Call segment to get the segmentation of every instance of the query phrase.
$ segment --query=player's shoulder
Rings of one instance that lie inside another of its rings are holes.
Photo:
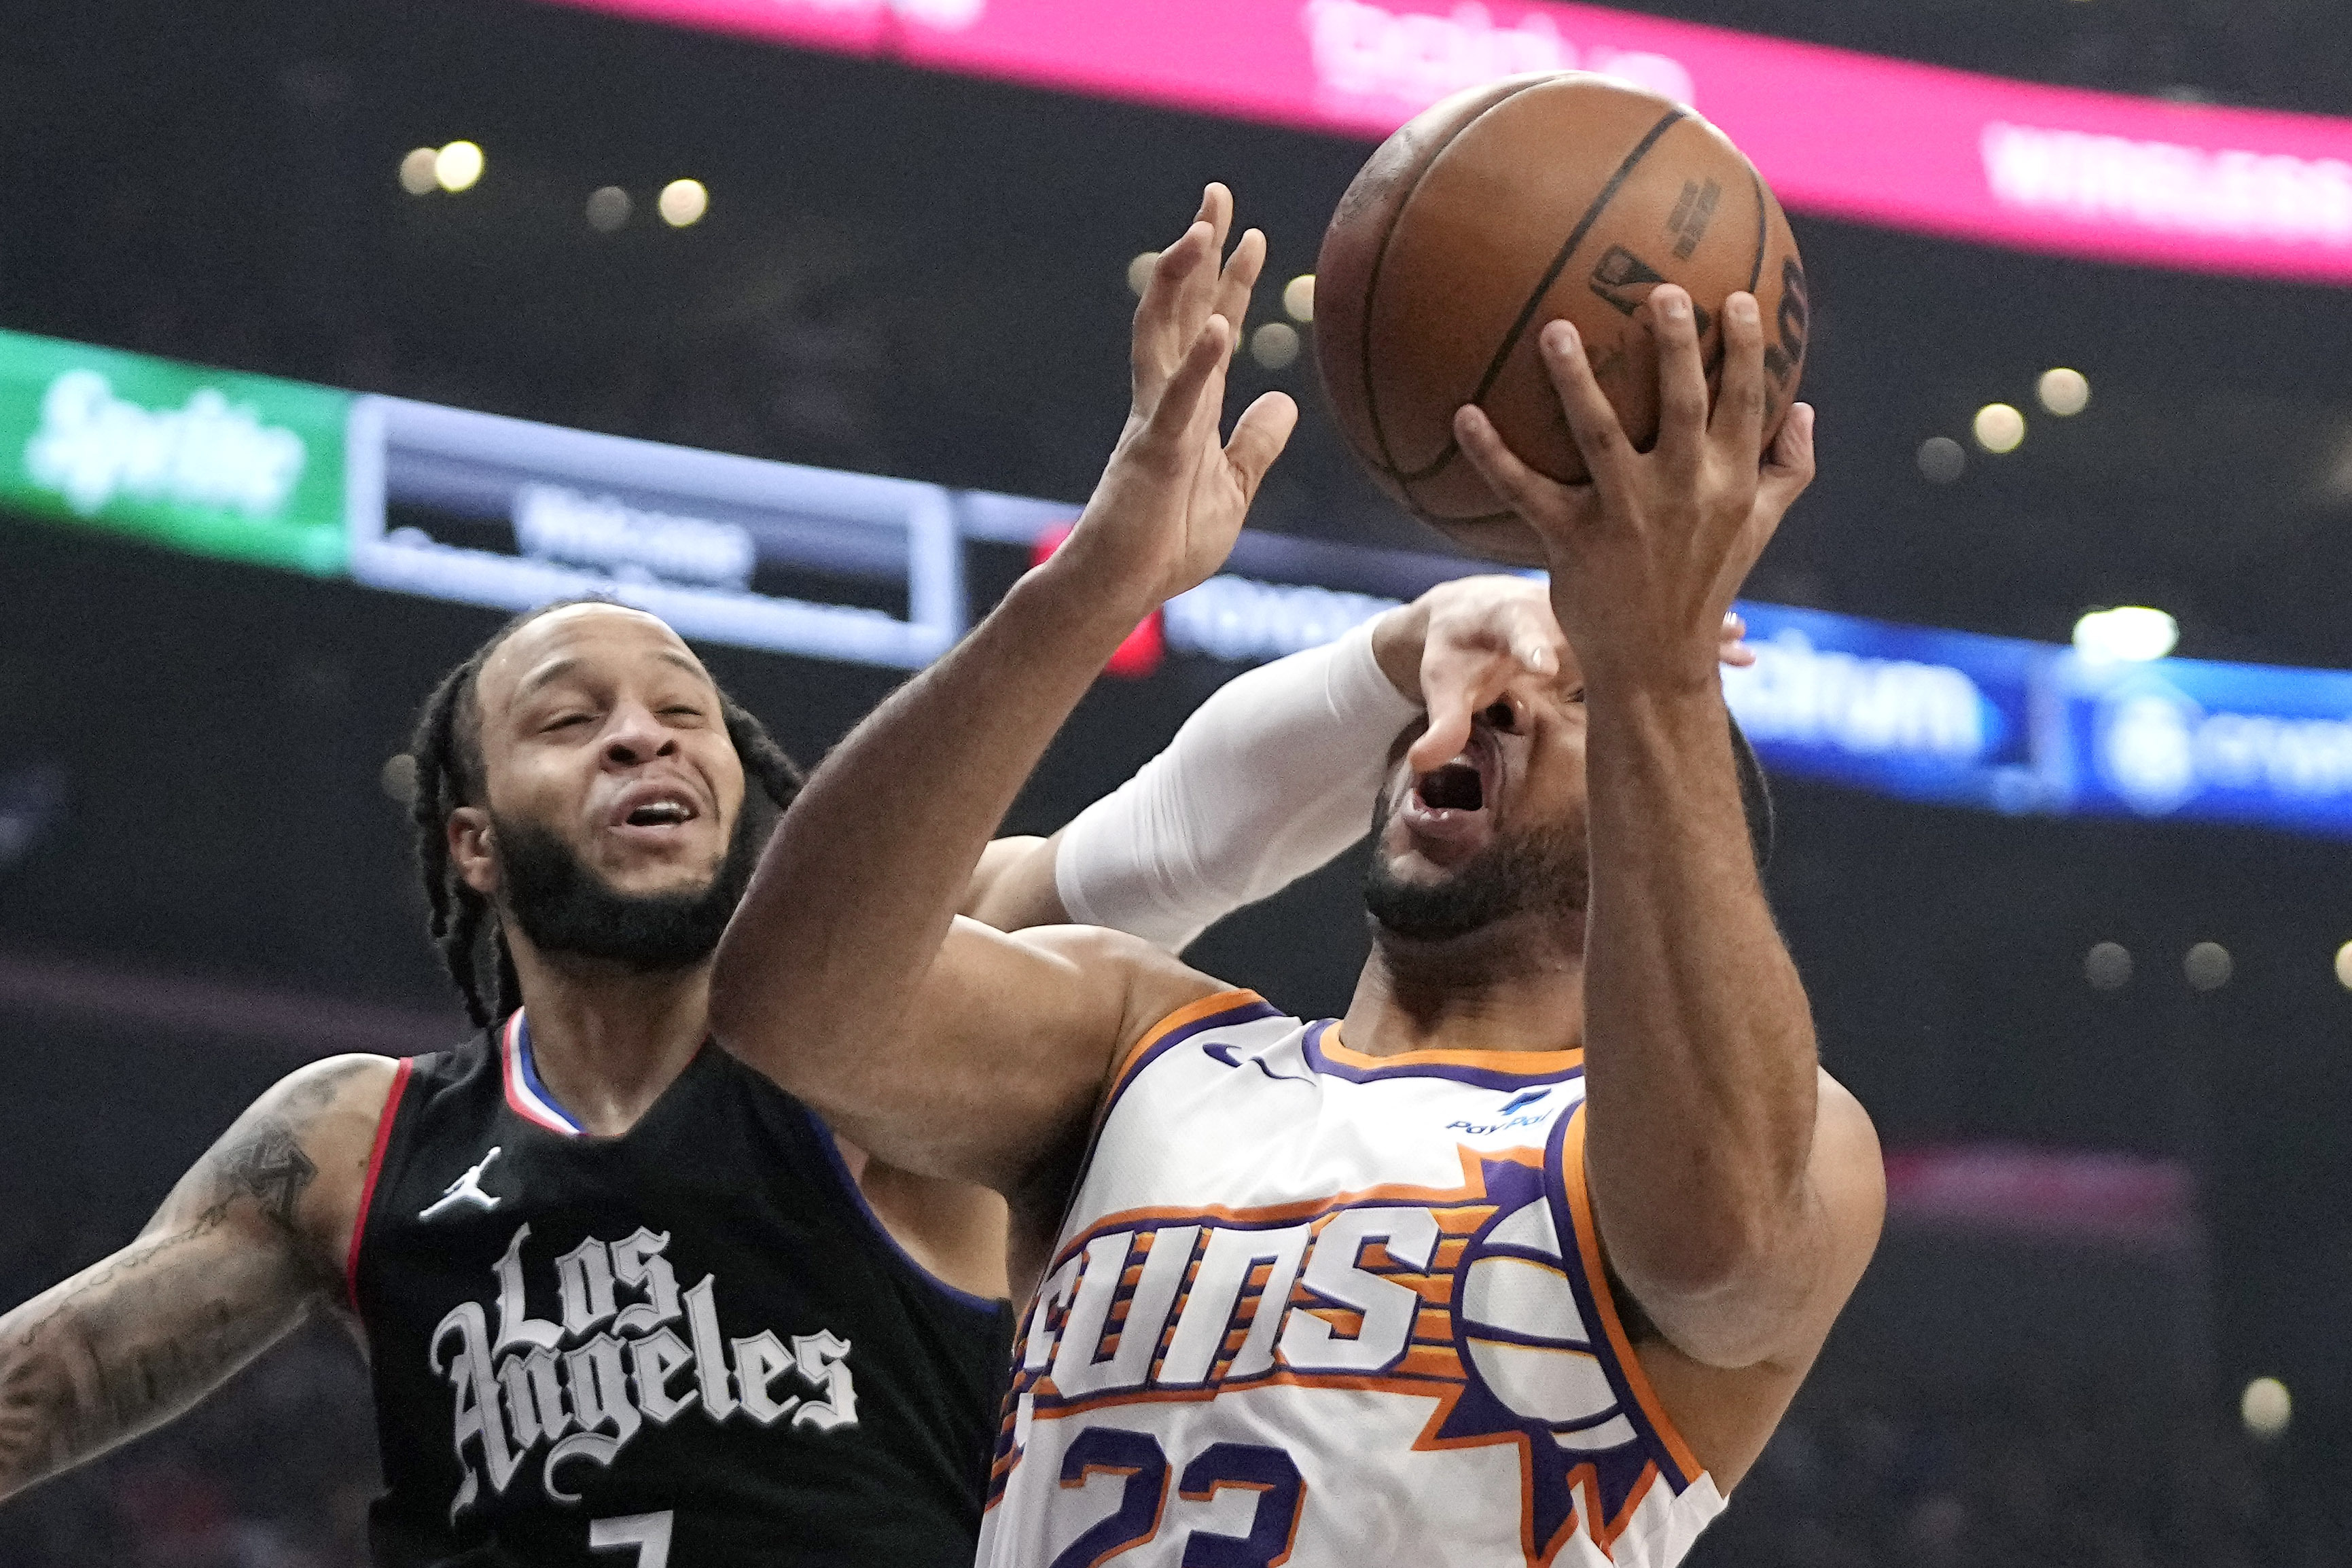
[[[1187,964],[1147,940],[1118,931],[1095,926],[1063,925],[1035,928],[1019,933],[1022,941],[1088,972],[1116,976],[1124,987],[1121,1050],[1171,1016],[1211,997],[1233,994],[1234,987]]]
[[[344,1143],[372,1144],[382,1116],[404,1071],[402,1060],[370,1053],[348,1053],[314,1060],[287,1074],[264,1092],[247,1112],[247,1119],[278,1128],[309,1150],[337,1152]]]

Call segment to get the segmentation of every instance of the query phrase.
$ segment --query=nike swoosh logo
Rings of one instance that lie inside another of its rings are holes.
[[[1259,1057],[1239,1058],[1235,1046],[1228,1042],[1213,1042],[1203,1047],[1204,1054],[1230,1068],[1238,1068],[1245,1064],[1257,1067],[1270,1080],[1301,1082],[1311,1086],[1314,1082],[1313,1078],[1275,1073]]]

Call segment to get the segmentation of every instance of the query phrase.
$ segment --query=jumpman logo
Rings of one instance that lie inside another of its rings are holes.
[[[501,1152],[500,1147],[493,1147],[481,1161],[451,1184],[440,1198],[419,1213],[419,1221],[429,1221],[462,1203],[470,1203],[486,1211],[495,1209],[501,1200],[499,1195],[488,1194],[479,1185],[483,1173]]]

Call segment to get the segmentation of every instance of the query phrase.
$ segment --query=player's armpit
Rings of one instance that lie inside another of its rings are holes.
[[[727,1046],[806,1102],[845,1139],[889,1164],[918,1174],[979,1183],[1018,1201],[1087,1126],[1112,1068],[1130,1043],[1168,1012],[1223,987],[1140,940],[1098,928],[1050,926],[1010,936],[959,917],[898,1026],[849,1049],[798,1049],[788,1030],[764,1031],[762,1039],[720,1037]]]
[[[244,1114],[182,1180],[132,1244],[0,1318],[0,1498],[79,1464],[184,1412],[268,1347],[341,1288],[341,1242],[349,1238],[375,1129],[396,1067],[387,1058],[350,1056],[311,1064],[279,1082]]]
[[[1060,835],[1052,837],[1013,837],[994,839],[984,848],[958,913],[1003,932],[1036,927],[1066,923],[1070,919],[1059,898],[1055,879],[1055,861]]]

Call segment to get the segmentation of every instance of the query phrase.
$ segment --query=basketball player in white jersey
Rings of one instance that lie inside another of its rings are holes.
[[[239,1118],[125,1248],[0,1317],[0,1501],[177,1415],[313,1312],[342,1320],[370,1345],[388,1494],[377,1503],[373,1558],[382,1563],[620,1562],[633,1545],[639,1563],[970,1563],[1005,1356],[1003,1204],[992,1194],[897,1170],[803,1119],[702,1044],[710,951],[796,771],[659,619],[616,605],[582,602],[519,617],[444,680],[414,742],[421,871],[452,979],[489,1031],[458,1050],[413,1063],[353,1054],[299,1068]],[[1549,630],[1525,582],[1486,578],[1442,586],[1339,643],[1249,673],[1211,699],[1138,784],[1092,806],[1057,837],[996,843],[966,889],[969,912],[1003,926],[1082,918],[1179,949],[1211,921],[1325,861],[1360,837],[1383,742],[1423,702],[1463,727],[1496,662],[1540,657]],[[1279,741],[1318,759],[1240,790],[1202,788]],[[840,1360],[808,1362],[813,1390],[763,1346],[823,1344],[839,1330]],[[1202,209],[1220,235],[1231,211],[1221,187]]]
[[[1677,1562],[1760,1451],[1866,1263],[1883,1215],[1883,1176],[1866,1114],[1819,1068],[1806,997],[1760,892],[1714,653],[1736,587],[1811,473],[1811,410],[1797,408],[1766,459],[1760,328],[1752,297],[1727,301],[1722,387],[1712,411],[1688,295],[1661,286],[1643,309],[1661,346],[1662,433],[1648,454],[1631,447],[1565,322],[1544,329],[1542,354],[1594,479],[1565,488],[1525,468],[1474,409],[1457,417],[1463,447],[1549,547],[1561,657],[1500,676],[1472,722],[1396,734],[1367,891],[1375,947],[1344,1020],[1307,1025],[1118,933],[1066,928],[999,935],[953,913],[984,841],[1072,706],[1137,619],[1218,565],[1296,411],[1269,394],[1220,441],[1223,369],[1242,311],[1218,294],[1215,236],[1202,223],[1163,254],[1136,319],[1134,409],[1112,468],[1059,557],[1032,572],[955,652],[894,696],[825,762],[779,831],[722,945],[711,1009],[717,1034],[883,1160],[997,1188],[1013,1205],[1015,1285],[1030,1289],[982,1531],[982,1562],[1008,1568],[1543,1563],[1664,1566]]]

